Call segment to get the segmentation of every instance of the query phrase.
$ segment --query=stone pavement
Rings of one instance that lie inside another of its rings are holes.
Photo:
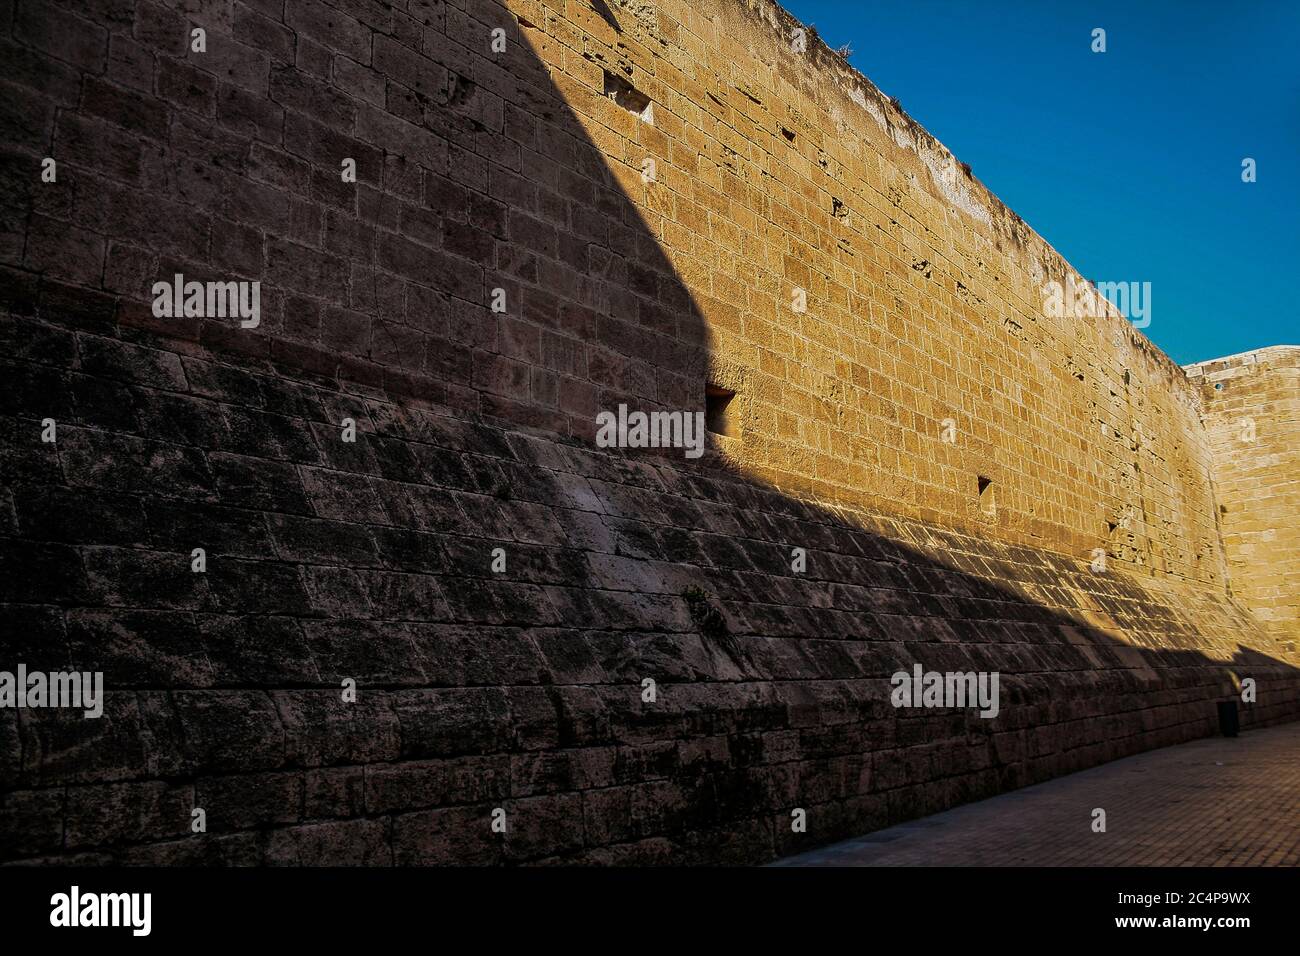
[[[777,866],[1005,865],[1010,866],[1185,866],[1300,865],[1300,721],[1247,732],[1234,739],[1215,737],[1141,754],[776,862]],[[1093,808],[1106,810],[1106,833],[1092,832]]]

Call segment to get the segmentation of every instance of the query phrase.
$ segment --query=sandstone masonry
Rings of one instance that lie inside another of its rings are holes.
[[[1188,379],[1200,385],[1205,429],[1213,454],[1213,475],[1232,592],[1292,651],[1300,634],[1300,528],[1293,519],[1300,511],[1300,346],[1278,346],[1188,366]]]
[[[1295,350],[1178,368],[1115,311],[1087,321],[1044,313],[1042,286],[1081,277],[892,101],[814,38],[792,50],[793,19],[764,0],[447,0],[102,0],[0,0],[0,171],[0,669],[104,672],[104,716],[90,721],[55,710],[0,710],[0,860],[138,864],[692,863],[761,861],[1135,752],[1216,732],[1215,704],[1256,681],[1245,728],[1296,718],[1300,703],[1295,601]],[[596,414],[623,404],[644,411],[705,411],[715,427],[704,457],[595,446]],[[999,672],[999,713],[891,707],[889,676],[918,664],[928,671]],[[260,282],[257,327],[206,315],[154,316],[150,288],[179,274],[197,282]],[[1241,454],[1228,431],[1239,416],[1256,416],[1258,444]],[[807,832],[791,831],[791,809],[806,810]]]

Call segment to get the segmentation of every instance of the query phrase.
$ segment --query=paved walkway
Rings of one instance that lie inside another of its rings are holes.
[[[1183,866],[1300,865],[1300,721],[1245,733],[1235,739],[1215,737],[1141,754],[782,860],[777,866],[999,865],[1016,866]],[[1091,830],[1093,808],[1106,810],[1106,833]]]

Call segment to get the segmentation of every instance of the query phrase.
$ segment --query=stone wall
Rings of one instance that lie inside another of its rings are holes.
[[[1188,366],[1189,379],[1201,386],[1205,428],[1213,453],[1213,475],[1233,594],[1280,638],[1292,645],[1300,634],[1300,528],[1293,519],[1300,511],[1300,346],[1278,346]]]
[[[0,464],[0,669],[103,671],[108,692],[103,718],[45,709],[0,709],[0,859],[134,863],[753,862],[1141,750],[1215,732],[1215,703],[1255,679],[1246,727],[1296,716],[1297,655],[1228,594],[1198,388],[1116,313],[1085,321],[1047,316],[1040,287],[1069,268],[893,104],[817,42],[790,51],[791,20],[771,4],[396,2],[109,0],[90,4],[0,2],[4,111]],[[708,384],[734,391],[727,428],[702,459],[594,447],[594,416],[602,408],[703,409]],[[1000,714],[891,707],[889,676],[912,667],[1000,673]],[[260,281],[261,321],[154,315],[151,288],[180,272],[187,280]],[[791,832],[791,809],[807,810],[808,832]]]

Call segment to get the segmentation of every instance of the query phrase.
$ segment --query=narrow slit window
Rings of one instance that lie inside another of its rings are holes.
[[[992,517],[996,515],[996,503],[992,479],[982,475],[977,477],[977,491],[981,511],[985,516]]]
[[[618,105],[647,123],[653,125],[653,104],[648,96],[635,88],[630,82],[607,70],[604,73],[604,95],[611,99]]]
[[[735,396],[735,391],[710,383],[706,387],[706,427],[709,432],[728,437],[733,435],[733,429],[729,414],[729,407]]]

